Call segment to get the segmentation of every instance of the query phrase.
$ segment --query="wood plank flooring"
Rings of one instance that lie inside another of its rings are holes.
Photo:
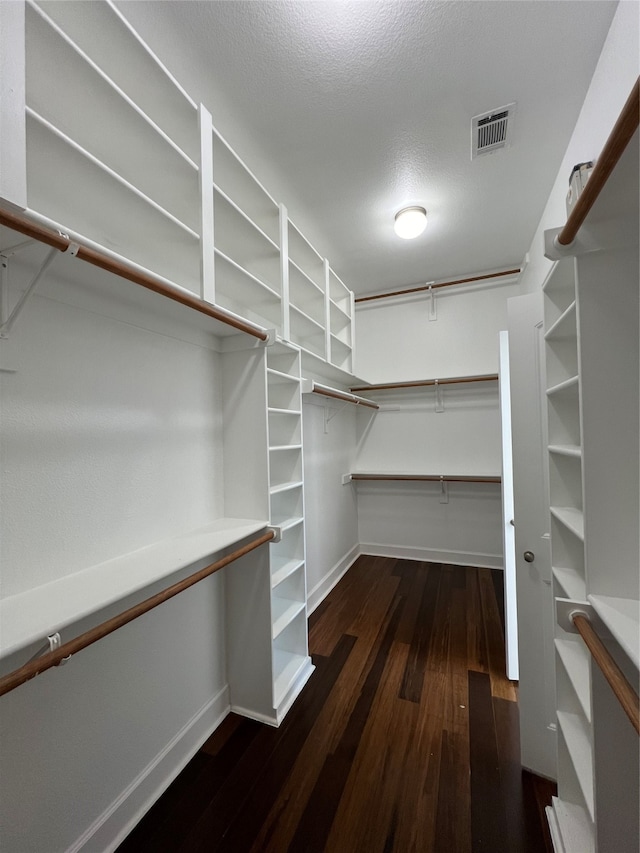
[[[492,570],[362,556],[310,618],[310,650],[317,669],[279,729],[273,729],[231,714],[119,848],[119,853],[146,851],[165,853],[393,853],[553,853],[542,811],[555,786],[520,770],[519,757],[517,691],[505,676],[502,574]]]

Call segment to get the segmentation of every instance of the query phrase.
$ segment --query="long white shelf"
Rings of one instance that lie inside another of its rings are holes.
[[[406,480],[410,481],[412,480],[434,482],[438,482],[442,481],[449,482],[492,483],[501,484],[501,476],[498,474],[441,474],[410,472],[387,472],[355,471],[350,474],[351,478],[355,480],[369,481],[382,480],[380,481]]]
[[[584,542],[584,519],[582,511],[571,507],[558,507],[552,506],[550,509],[551,514],[577,537]]]
[[[558,710],[557,715],[559,724],[565,740],[584,799],[592,822],[594,815],[593,763],[591,742],[587,732],[585,721],[578,715]]]
[[[589,595],[588,600],[621,647],[633,662],[636,668],[640,669],[640,604],[638,600],[598,595]]]
[[[202,560],[209,560],[221,551],[266,528],[268,524],[266,520],[235,518],[222,518],[205,527],[191,531],[137,550],[0,601],[0,657],[6,656],[37,642],[42,642],[50,635],[165,578]]]
[[[570,640],[556,639],[554,644],[566,671],[587,721],[591,723],[590,682],[589,654],[584,643],[579,640]]]

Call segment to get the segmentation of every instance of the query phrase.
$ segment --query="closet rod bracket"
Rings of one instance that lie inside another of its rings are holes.
[[[441,489],[439,499],[439,504],[449,504],[449,497],[448,484],[443,475],[440,478],[440,483]]]
[[[429,299],[428,304],[428,318],[429,322],[437,320],[437,316],[436,295],[434,291],[433,286],[435,282],[427,282],[426,285],[428,289],[428,295]]]
[[[324,434],[328,434],[328,425],[333,418],[334,418],[350,404],[350,402],[346,402],[330,414],[327,406],[324,407]],[[355,400],[356,404],[359,402]]]
[[[273,539],[270,541],[273,543],[277,543],[281,542],[282,538],[282,527],[280,526],[268,525],[266,529],[269,532],[273,533]]]

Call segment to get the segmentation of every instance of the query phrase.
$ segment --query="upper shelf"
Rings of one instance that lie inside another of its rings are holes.
[[[25,217],[0,208],[0,226],[4,226],[35,241],[48,245],[64,254],[73,249],[75,253],[74,257],[115,275],[130,282],[208,318],[209,327],[213,326],[212,321],[216,321],[216,327],[211,331],[229,334],[235,331],[243,332],[265,343],[269,336],[267,330],[238,316],[232,312],[201,299],[191,292],[173,283],[156,276],[141,268],[87,246],[81,245],[68,237],[38,224]]]
[[[375,402],[354,394],[329,387],[310,379],[304,379],[302,386],[302,393],[305,394],[313,393],[351,403],[375,409],[379,409],[379,405]]]
[[[398,388],[419,388],[423,386],[448,385],[457,385],[469,382],[498,382],[498,373],[488,373],[476,376],[451,376],[445,379],[417,379],[410,382],[387,382],[381,385],[353,385],[351,391],[388,391]]]
[[[486,374],[484,375],[479,375],[459,377],[452,377],[441,379],[416,380],[412,381],[393,383],[361,385],[362,386],[352,386],[350,391],[364,391],[371,392],[407,388],[433,386],[448,384],[462,384],[466,383],[498,381],[498,374]]]
[[[597,160],[585,187],[563,228],[545,231],[545,256],[554,260],[570,255],[576,255],[596,249],[638,243],[638,230],[639,139],[638,128],[640,121],[640,80],[637,80]]]
[[[3,600],[0,604],[0,623],[2,627],[2,645],[0,657],[5,657],[36,642],[42,642],[47,636],[151,586],[161,580],[202,560],[209,560],[221,551],[266,528],[268,524],[266,520],[233,518],[220,518],[210,525],[140,549]]]

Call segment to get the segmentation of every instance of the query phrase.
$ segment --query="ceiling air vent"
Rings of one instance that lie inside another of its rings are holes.
[[[515,102],[508,105],[474,117],[471,124],[472,142],[472,159],[482,154],[489,153],[507,146],[510,142],[511,130],[515,108]]]

